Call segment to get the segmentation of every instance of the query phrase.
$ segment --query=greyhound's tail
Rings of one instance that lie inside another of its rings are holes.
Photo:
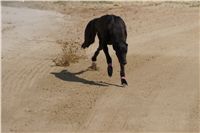
[[[84,39],[85,39],[83,44],[82,45],[83,48],[89,47],[93,42],[94,44],[96,34],[96,30],[95,25],[97,19],[94,19],[90,21],[87,25],[85,29]]]

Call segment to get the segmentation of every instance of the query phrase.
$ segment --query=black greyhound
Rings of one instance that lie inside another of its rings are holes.
[[[90,46],[93,42],[94,44],[96,33],[99,39],[99,46],[94,54],[92,58],[94,64],[100,51],[103,49],[104,52],[107,60],[108,67],[107,68],[108,74],[111,78],[113,71],[112,64],[112,60],[109,54],[108,47],[106,46],[112,44],[113,48],[116,52],[117,57],[120,63],[120,70],[121,84],[124,85],[128,85],[128,84],[125,78],[125,69],[124,67],[126,63],[127,65],[126,56],[128,48],[128,44],[126,43],[127,35],[126,26],[124,22],[119,16],[111,15],[105,15],[99,18],[96,18],[90,21],[87,25],[85,31],[85,39],[83,45],[82,43],[82,48],[86,48]]]

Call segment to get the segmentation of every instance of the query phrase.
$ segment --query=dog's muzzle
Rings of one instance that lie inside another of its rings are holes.
[[[81,47],[84,49],[87,47],[84,42]]]

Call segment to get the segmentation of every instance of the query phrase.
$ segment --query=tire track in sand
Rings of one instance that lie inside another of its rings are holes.
[[[29,97],[30,95],[34,95],[34,91],[37,91],[36,85],[40,80],[51,72],[52,68],[50,65],[53,61],[48,58],[54,57],[52,56],[56,54],[56,50],[60,47],[53,44],[60,38],[56,38],[59,36],[47,35],[47,34],[52,32],[56,34],[56,32],[60,31],[61,27],[57,26],[58,27],[49,28],[49,25],[53,25],[60,22],[64,23],[61,15],[57,13],[28,9],[20,9],[8,7],[3,7],[4,18],[2,19],[11,21],[15,26],[22,23],[24,24],[14,28],[12,32],[4,32],[3,39],[3,45],[2,49],[4,54],[3,63],[3,72],[2,83],[3,81],[2,90],[3,94],[2,99],[2,116],[3,130],[8,131],[16,128],[16,121],[18,124],[18,126],[22,126],[24,117],[22,108],[23,110],[27,105],[25,107],[26,100],[30,100]],[[29,18],[25,19],[19,15],[22,13],[23,14],[21,10],[27,10],[23,13],[31,17],[35,16],[34,20],[39,22],[31,22]],[[42,41],[34,40],[39,37]],[[48,38],[53,38],[50,43]],[[36,33],[35,29],[39,29]],[[13,13],[16,15],[13,18]],[[31,23],[35,23],[31,26],[30,28]],[[53,17],[55,20],[51,21]],[[44,23],[48,21],[48,24]],[[20,34],[14,34],[18,32]],[[28,35],[24,35],[25,32]],[[19,120],[22,123],[18,123]],[[42,14],[43,17],[39,16]],[[9,19],[10,13],[11,15]]]

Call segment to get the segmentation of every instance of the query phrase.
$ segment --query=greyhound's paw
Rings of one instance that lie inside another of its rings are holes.
[[[121,84],[125,87],[126,86],[128,86],[128,84],[125,78],[122,78],[121,80]]]
[[[97,66],[97,65],[94,61],[91,66],[90,65],[89,70],[98,71],[99,69]]]
[[[112,65],[108,65],[107,70],[109,77],[111,77],[113,72],[113,68]]]

